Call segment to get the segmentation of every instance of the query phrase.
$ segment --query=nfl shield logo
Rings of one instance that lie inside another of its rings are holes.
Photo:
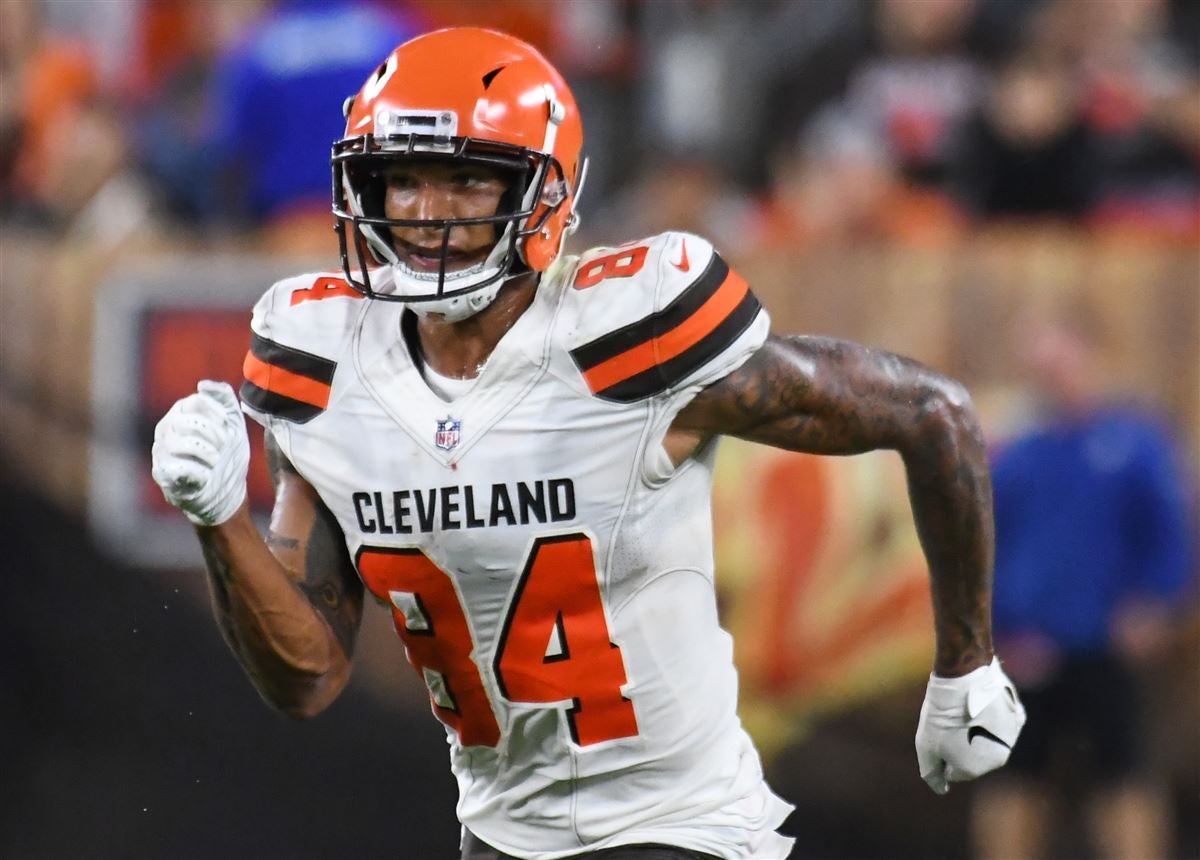
[[[446,450],[451,450],[459,444],[461,437],[461,420],[452,419],[449,415],[445,420],[437,420],[437,429],[435,435],[435,443],[438,448]]]

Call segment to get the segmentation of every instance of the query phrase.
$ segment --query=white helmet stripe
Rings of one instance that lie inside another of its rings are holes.
[[[544,84],[543,87],[549,109],[546,130],[542,150],[547,156],[552,156],[558,127],[562,122],[566,114],[564,106],[557,100],[552,84]]]

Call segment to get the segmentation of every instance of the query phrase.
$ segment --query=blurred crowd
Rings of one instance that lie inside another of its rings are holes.
[[[62,231],[79,224],[112,237],[146,225],[199,237],[266,238],[268,244],[303,249],[311,237],[328,238],[329,144],[342,133],[340,106],[394,44],[431,27],[469,23],[498,27],[533,42],[564,71],[582,104],[591,166],[583,209],[597,240],[680,227],[706,234],[733,253],[880,237],[926,243],[950,239],[980,220],[1033,215],[1133,228],[1168,237],[1194,237],[1200,228],[1200,6],[1180,0],[693,0],[545,2],[541,0],[254,0],[197,4],[181,0],[125,0],[107,3],[31,0],[0,4],[0,78],[5,94],[0,122],[0,210],[5,223]]]

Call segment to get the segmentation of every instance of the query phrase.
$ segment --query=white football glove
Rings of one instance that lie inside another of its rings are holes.
[[[997,657],[991,663],[956,679],[930,676],[915,739],[920,775],[938,795],[947,793],[951,783],[970,780],[1000,767],[1006,763],[1027,716],[1013,685],[1001,668]]]
[[[245,423],[234,391],[228,383],[203,380],[198,383],[197,392],[177,401],[156,426],[152,451],[152,474],[168,502],[180,508],[191,522],[198,525],[212,526],[225,522],[238,510],[245,498],[249,458],[249,443]]]

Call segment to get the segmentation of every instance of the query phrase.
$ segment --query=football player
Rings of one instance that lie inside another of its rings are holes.
[[[584,173],[581,117],[563,78],[534,48],[501,33],[465,28],[433,32],[398,47],[345,105],[346,133],[333,149],[334,208],[343,271],[290,278],[272,286],[255,307],[240,400],[227,384],[207,381],[173,406],[156,428],[152,472],[166,495],[196,525],[225,637],[266,701],[298,718],[317,715],[345,688],[365,591],[387,607],[449,739],[465,858],[660,857],[783,858],[793,842],[776,831],[791,807],[766,785],[757,753],[738,719],[731,639],[718,625],[713,580],[711,482],[717,437],[728,434],[795,451],[837,455],[895,448],[906,464],[914,514],[932,575],[937,652],[915,739],[920,773],[937,793],[1004,764],[1025,716],[993,652],[990,625],[992,521],[989,475],[974,411],[962,386],[905,358],[828,338],[771,336],[768,316],[746,284],[704,238],[675,232],[565,256]],[[245,502],[249,450],[242,412],[264,425],[276,500],[266,539],[255,528]]]

